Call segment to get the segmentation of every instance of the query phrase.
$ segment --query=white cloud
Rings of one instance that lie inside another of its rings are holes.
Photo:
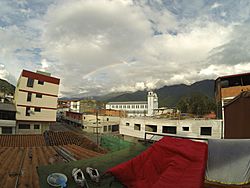
[[[222,6],[223,5],[217,2],[215,2],[211,7],[211,9],[214,9]]]
[[[196,0],[191,3],[187,1],[165,1],[159,0],[155,1],[131,0],[100,0],[96,1],[86,0],[54,0],[29,2],[22,0],[18,5],[4,1],[0,1],[0,13],[5,16],[0,19],[0,63],[6,66],[0,70],[0,76],[7,77],[13,75],[17,78],[23,68],[34,70],[41,69],[49,72],[53,75],[62,78],[61,95],[73,95],[77,94],[94,95],[117,91],[131,91],[157,88],[166,85],[182,83],[191,83],[202,79],[215,78],[221,74],[229,74],[247,71],[250,60],[249,45],[250,39],[248,18],[249,20],[250,7],[243,0],[238,3],[231,1],[208,1]]]

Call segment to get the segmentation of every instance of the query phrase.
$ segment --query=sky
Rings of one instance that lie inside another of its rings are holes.
[[[52,73],[52,75],[61,79],[60,96],[89,96],[102,95],[108,93],[160,88],[162,86],[182,83],[191,84],[197,81],[207,79],[215,79],[220,76],[231,74],[250,72],[250,1],[245,0],[105,0],[0,0],[0,78],[5,79],[15,85],[22,69],[34,71],[41,70]]]

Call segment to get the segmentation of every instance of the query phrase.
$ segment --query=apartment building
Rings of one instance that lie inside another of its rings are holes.
[[[15,94],[15,102],[17,111],[16,118],[17,122],[16,133],[19,134],[28,134],[33,133],[38,134],[42,133],[46,130],[48,130],[50,124],[56,122],[57,103],[59,87],[60,79],[52,77],[50,73],[40,72],[42,71],[32,72],[27,70],[23,70],[19,78],[16,89]]]
[[[151,91],[149,93],[148,91],[147,101],[137,101],[119,102],[110,102],[106,104],[106,109],[118,110],[126,112],[126,113],[128,117],[149,116],[153,116],[154,114],[154,110],[157,109],[158,109],[158,99],[157,94]]]
[[[12,103],[6,103],[0,102],[0,134],[15,134],[16,122],[16,108],[14,104]]]

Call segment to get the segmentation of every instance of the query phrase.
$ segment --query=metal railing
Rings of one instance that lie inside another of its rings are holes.
[[[145,132],[144,137],[144,142],[151,141],[152,141],[153,137],[156,136],[168,136],[178,138],[188,139],[195,140],[199,140],[206,141],[209,139],[207,138],[190,137],[184,136],[169,134],[165,134],[167,133],[163,134],[149,132]],[[147,135],[154,135],[149,139],[147,139]]]

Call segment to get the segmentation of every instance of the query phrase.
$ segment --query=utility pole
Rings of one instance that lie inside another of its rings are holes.
[[[99,130],[98,123],[98,108],[96,108],[96,129],[97,141],[97,145],[99,148],[99,131],[98,128]]]

